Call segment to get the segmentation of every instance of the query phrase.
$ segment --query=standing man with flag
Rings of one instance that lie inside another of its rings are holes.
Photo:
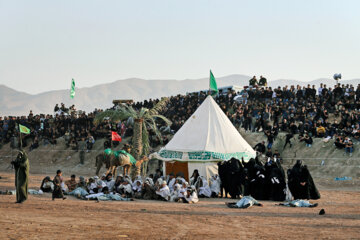
[[[23,125],[19,124],[20,147],[20,150],[16,159],[16,160],[11,162],[14,167],[15,171],[15,175],[16,197],[16,203],[23,203],[26,199],[27,201],[28,193],[29,170],[29,161],[26,153],[22,148],[22,142],[21,133],[28,134],[30,134],[30,129]]]

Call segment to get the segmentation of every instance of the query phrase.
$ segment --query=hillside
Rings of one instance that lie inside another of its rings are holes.
[[[301,159],[309,168],[316,182],[323,188],[346,188],[350,190],[360,190],[360,152],[356,144],[354,153],[352,157],[344,156],[342,150],[337,150],[333,145],[333,139],[326,143],[316,137],[312,148],[306,148],[304,143],[301,143],[297,140],[293,142],[293,147],[283,150],[283,146],[285,139],[284,134],[280,133],[274,144],[273,149],[278,149],[284,159],[283,166],[285,170],[293,165],[297,159]],[[63,139],[59,139],[58,144],[54,146],[49,145],[45,146],[41,146],[37,149],[28,153],[31,165],[30,174],[36,174],[53,176],[57,169],[62,169],[65,175],[75,174],[89,177],[95,175],[95,156],[103,150],[103,140],[100,140],[95,143],[93,151],[86,153],[86,158],[84,166],[79,163],[79,153],[66,149]],[[16,156],[16,150],[11,150],[8,143],[0,149],[0,172],[11,172],[10,163],[12,159]],[[262,133],[249,133],[241,132],[242,136],[253,146],[257,143],[266,139]],[[154,172],[159,166],[159,162],[155,160],[149,163],[149,171]],[[352,177],[352,181],[334,181],[334,177],[346,177]],[[103,167],[101,173],[105,171]],[[324,165],[321,164],[324,159]]]
[[[179,80],[147,80],[135,78],[120,80],[110,83],[97,85],[92,87],[77,88],[75,97],[72,101],[69,97],[69,90],[63,90],[51,91],[33,95],[17,91],[0,84],[0,116],[19,115],[27,115],[31,109],[35,113],[52,113],[55,104],[63,102],[68,106],[74,103],[79,110],[92,111],[96,108],[106,108],[111,107],[113,99],[132,99],[136,101],[141,101],[146,99],[183,94],[187,92],[197,91],[207,89],[208,85],[208,78]],[[294,80],[281,79],[268,82],[270,86],[274,87],[288,85],[305,85],[309,84],[318,86],[320,82],[325,83],[329,86],[333,86],[335,81],[331,79],[319,79],[308,82],[302,82]],[[221,87],[233,85],[244,86],[248,85],[249,76],[236,74],[217,78],[218,87]],[[360,79],[355,79],[351,80],[345,80],[341,83],[357,85],[360,81]]]

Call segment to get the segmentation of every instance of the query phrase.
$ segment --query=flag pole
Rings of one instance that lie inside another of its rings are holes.
[[[208,95],[211,95],[211,71],[210,69],[209,82],[209,88]]]
[[[18,123],[19,134],[20,146],[20,150],[22,150],[22,139],[21,135],[20,126]]]

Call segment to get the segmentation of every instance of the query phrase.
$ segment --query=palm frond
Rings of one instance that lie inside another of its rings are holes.
[[[146,116],[149,111],[147,108],[141,108],[138,114],[139,119],[140,118],[144,118],[145,114]]]
[[[123,107],[119,108],[121,109],[115,110],[108,110],[101,112],[97,114],[96,115],[94,119],[94,124],[97,125],[105,120],[105,118],[108,118],[111,122],[115,122],[125,120],[129,118],[130,117],[134,117],[134,113]]]
[[[153,130],[153,131],[160,141],[162,145],[162,135],[159,129],[158,129],[154,118],[148,118],[150,119],[146,119],[148,120],[143,122],[146,122],[147,126],[147,128]]]
[[[165,97],[163,97],[154,107],[149,110],[150,115],[158,115],[166,106],[169,100],[169,98]]]
[[[152,118],[156,119],[157,118],[158,118],[162,120],[166,123],[167,126],[170,126],[172,123],[169,119],[162,115],[152,115]]]

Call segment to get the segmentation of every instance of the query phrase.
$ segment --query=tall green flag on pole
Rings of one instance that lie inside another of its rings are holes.
[[[218,92],[218,90],[216,80],[211,70],[210,71],[210,80],[209,85],[210,91],[212,91],[211,95],[213,96],[217,94]]]
[[[75,83],[74,79],[72,79],[71,84],[70,94],[70,98],[72,98],[73,99],[75,95]]]

